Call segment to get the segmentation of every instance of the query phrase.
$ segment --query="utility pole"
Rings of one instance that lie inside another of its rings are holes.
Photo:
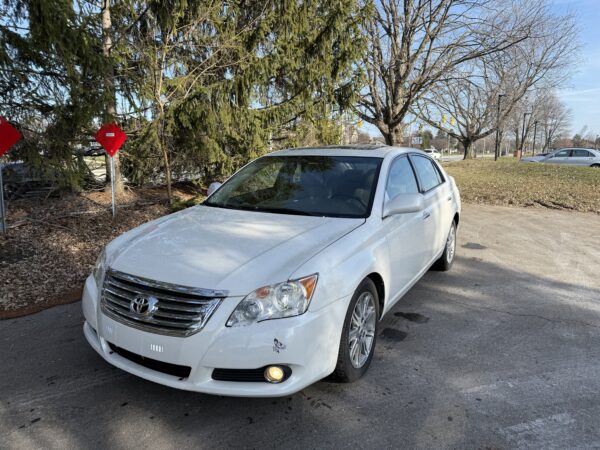
[[[518,152],[518,159],[521,159],[522,154],[524,149],[525,139],[525,133],[526,117],[527,115],[531,115],[531,112],[524,112],[523,117],[523,122],[521,139],[520,148]]]
[[[496,161],[498,159],[500,151],[499,144],[499,136],[500,118],[500,114],[501,98],[506,95],[504,94],[498,94],[497,105],[496,129],[495,146],[495,155],[494,160]]]
[[[532,155],[535,156],[535,147],[536,143],[537,129],[538,122],[536,119],[534,122],[534,127],[533,144]]]

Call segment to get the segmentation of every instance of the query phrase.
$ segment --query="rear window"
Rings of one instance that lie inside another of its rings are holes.
[[[585,150],[573,150],[572,158],[573,157],[589,157],[593,156],[589,151]]]
[[[411,155],[410,157],[413,164],[421,185],[421,190],[424,192],[428,191],[438,186],[443,181],[438,170],[430,159],[419,155]]]

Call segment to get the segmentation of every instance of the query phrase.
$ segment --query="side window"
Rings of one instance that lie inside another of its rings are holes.
[[[389,171],[386,189],[386,200],[393,198],[399,194],[408,193],[419,193],[418,187],[413,170],[407,157],[403,156],[393,161]]]
[[[573,157],[590,157],[592,156],[591,153],[586,150],[573,150],[572,158]]]
[[[440,175],[436,167],[434,167],[433,162],[427,158],[416,155],[411,155],[411,160],[413,163],[418,177],[421,183],[422,192],[428,191],[441,184],[442,180]]]
[[[562,150],[555,154],[554,157],[569,157],[571,150]]]

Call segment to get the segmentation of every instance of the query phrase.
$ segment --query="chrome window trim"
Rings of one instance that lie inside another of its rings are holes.
[[[424,195],[434,191],[447,182],[446,177],[442,173],[442,172],[437,164],[437,162],[425,154],[416,153],[412,152],[408,153],[409,159],[413,165],[413,169],[417,178],[420,190],[420,193]],[[442,181],[432,188],[428,190],[422,190],[422,183],[415,167],[411,159],[413,157],[421,157],[426,159],[430,161],[433,165],[434,169],[438,174],[441,180]]]

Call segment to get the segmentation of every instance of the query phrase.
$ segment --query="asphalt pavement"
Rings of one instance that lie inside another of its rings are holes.
[[[82,334],[82,317],[79,303],[58,307],[23,318],[0,321],[0,449],[69,448],[134,448],[157,449],[210,448],[544,448],[600,448],[600,215],[533,209],[465,206],[459,233],[458,258],[452,272],[429,272],[381,322],[375,358],[367,376],[351,385],[322,381],[293,396],[276,399],[246,399],[219,397],[174,390],[132,376],[108,365],[87,344]]]

